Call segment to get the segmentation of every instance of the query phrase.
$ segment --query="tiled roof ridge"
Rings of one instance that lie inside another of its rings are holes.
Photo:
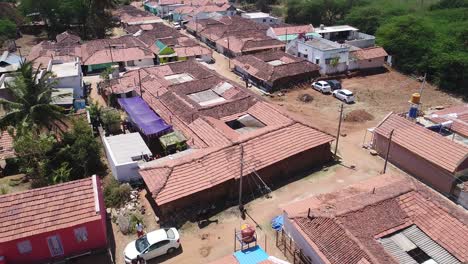
[[[168,170],[166,174],[165,172],[165,178],[164,182],[159,189],[154,191],[152,190],[151,189],[152,197],[156,198],[159,194],[165,187],[169,179],[169,178],[172,174],[174,167],[167,167]]]
[[[350,239],[359,247],[359,249],[363,251],[370,260],[367,261],[371,261],[371,263],[379,263],[379,262],[368,249],[364,246],[362,244],[358,238],[353,235],[337,217],[333,217],[332,220],[339,226],[340,226],[349,238]]]
[[[206,122],[213,128],[218,132],[219,132],[219,130],[215,128],[215,124],[212,123],[210,119],[203,115],[200,115],[199,118]],[[228,140],[229,142],[233,143],[233,142],[230,138],[226,136],[222,133],[220,132],[219,134],[224,138]]]

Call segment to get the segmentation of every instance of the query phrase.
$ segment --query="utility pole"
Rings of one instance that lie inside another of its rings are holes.
[[[385,161],[383,172],[384,175],[386,172],[387,165],[390,151],[391,144],[394,131],[394,129],[392,129],[389,135],[389,141],[388,143],[386,156]]]
[[[109,46],[111,61],[113,65],[114,62],[112,54],[112,48],[110,44],[107,46]]]
[[[423,79],[423,83],[422,81],[421,87],[419,92],[420,96],[420,98],[422,97],[422,93],[425,86],[426,82],[427,73],[425,73]]]
[[[243,158],[244,154],[243,145],[240,145],[240,172],[239,191],[239,208],[241,215],[242,219],[245,219],[245,211],[244,206],[242,201],[243,183],[243,170],[244,162]]]
[[[142,86],[141,80],[140,69],[138,69],[139,84],[140,92],[140,96],[142,99],[143,95]]]
[[[342,120],[343,112],[344,105],[342,104],[341,103],[340,110],[340,115],[338,129],[337,135],[335,148],[334,152],[334,156],[338,155],[337,154],[338,145],[340,134]]]

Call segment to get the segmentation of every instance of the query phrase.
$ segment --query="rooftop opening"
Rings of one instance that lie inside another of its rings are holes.
[[[277,66],[285,64],[283,61],[279,60],[274,60],[270,61],[267,63],[273,66]]]
[[[190,99],[196,102],[201,106],[205,106],[214,104],[219,103],[225,101],[225,99],[213,91],[214,90],[208,89],[210,90],[205,90],[203,91],[190,94],[187,95]]]
[[[194,80],[194,78],[188,74],[187,73],[183,73],[181,74],[177,74],[165,76],[165,79],[171,82],[173,83],[171,84],[178,84],[188,82]]]
[[[256,129],[260,128],[265,127],[265,124],[264,124],[254,117],[248,114],[246,114],[236,119],[229,121],[226,122],[226,126],[227,125],[231,128],[239,133],[245,133],[256,130]]]

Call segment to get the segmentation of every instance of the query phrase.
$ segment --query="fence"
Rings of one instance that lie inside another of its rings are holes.
[[[305,256],[302,252],[302,251],[296,244],[292,238],[289,235],[288,236],[282,228],[281,231],[276,232],[276,245],[282,252],[286,258],[294,264],[313,264],[309,257]]]

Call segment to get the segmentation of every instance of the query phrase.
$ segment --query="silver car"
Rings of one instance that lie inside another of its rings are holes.
[[[331,86],[325,81],[317,81],[312,83],[312,88],[325,94],[325,93],[329,93],[333,90],[331,90]]]
[[[355,102],[355,98],[352,92],[346,89],[340,89],[333,91],[332,95],[336,98],[345,102],[349,104],[349,103],[353,103]]]

